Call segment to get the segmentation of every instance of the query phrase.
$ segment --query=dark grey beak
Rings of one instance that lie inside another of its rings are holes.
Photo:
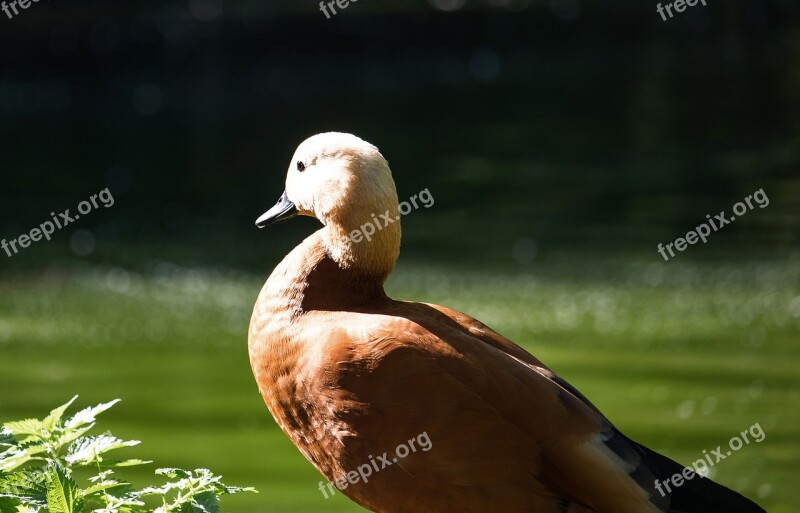
[[[262,228],[285,221],[297,215],[298,214],[295,204],[288,199],[286,192],[284,192],[275,205],[265,213],[258,218],[255,223],[258,228]]]

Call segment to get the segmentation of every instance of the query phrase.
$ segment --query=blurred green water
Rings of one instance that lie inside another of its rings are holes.
[[[519,269],[488,271],[443,269],[401,262],[386,288],[394,297],[442,303],[468,312],[525,346],[586,394],[629,436],[682,462],[692,462],[757,422],[767,434],[764,442],[749,444],[711,470],[716,479],[756,500],[772,513],[793,513],[800,499],[796,485],[800,463],[800,345],[800,258],[779,261],[708,266],[677,262],[666,265],[650,262],[605,263],[601,260],[559,260]],[[325,500],[316,487],[321,477],[278,430],[264,406],[251,375],[246,350],[246,332],[251,308],[264,278],[225,269],[180,267],[163,263],[144,276],[107,265],[18,276],[0,283],[0,420],[40,415],[75,394],[80,394],[79,407],[117,397],[124,401],[105,415],[101,425],[121,437],[141,439],[143,444],[130,452],[162,466],[208,467],[224,475],[227,483],[257,486],[261,494],[225,498],[224,509],[238,513],[356,511],[360,510],[340,496]],[[136,484],[153,482],[152,467],[124,471]]]
[[[713,470],[720,481],[753,497],[772,513],[798,510],[800,276],[797,258],[764,260],[798,251],[800,27],[796,0],[720,3],[664,25],[646,2],[525,2],[522,10],[473,3],[459,12],[434,12],[429,4],[393,1],[360,5],[329,23],[311,4],[233,0],[213,22],[199,20],[175,2],[55,2],[4,26],[0,99],[3,169],[0,178],[0,235],[10,240],[108,185],[117,203],[11,258],[0,257],[0,421],[41,414],[77,393],[82,406],[120,396],[124,401],[103,422],[120,436],[143,440],[135,453],[165,466],[209,466],[231,482],[255,486],[263,493],[226,499],[226,512],[358,511],[341,496],[326,501],[316,488],[320,477],[276,428],[256,391],[246,355],[246,330],[253,301],[270,267],[316,223],[308,219],[280,227],[269,237],[253,237],[252,221],[281,193],[286,166],[296,143],[312,133],[331,129],[353,131],[379,146],[393,166],[401,200],[429,187],[437,204],[404,220],[404,257],[388,288],[395,297],[436,302],[467,311],[522,344],[587,394],[626,434],[687,464],[758,421],[768,434],[764,443],[748,446]],[[655,254],[656,243],[666,243],[761,187],[772,203],[745,216],[705,245],[666,264]],[[72,228],[91,233],[95,251],[82,259],[97,266],[58,271],[59,263],[76,256]],[[571,249],[638,255],[625,263],[606,263],[608,254],[574,260],[553,253]],[[198,262],[260,271],[256,276],[224,268],[190,267]],[[142,90],[158,98],[150,113],[141,110]],[[152,480],[152,469],[129,470],[139,484]],[[558,15],[558,4],[581,4],[574,16]],[[459,268],[428,267],[422,261],[471,266]],[[735,253],[753,261],[726,263]],[[136,275],[101,262],[144,271]],[[188,266],[152,262],[154,257]]]

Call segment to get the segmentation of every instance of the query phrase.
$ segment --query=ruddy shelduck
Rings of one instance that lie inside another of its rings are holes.
[[[285,191],[276,205],[256,220],[260,228],[300,215],[316,218],[324,225],[289,253],[270,275],[257,300],[249,329],[249,358],[261,395],[281,429],[334,487],[368,510],[384,513],[669,513],[763,513],[762,509],[744,497],[625,437],[579,392],[528,352],[472,317],[446,307],[390,299],[382,287],[398,259],[401,237],[397,193],[388,163],[376,147],[350,134],[326,133],[311,137],[298,147],[288,170]],[[375,214],[394,220],[366,240],[351,236]],[[430,444],[424,451],[413,446],[423,433]]]

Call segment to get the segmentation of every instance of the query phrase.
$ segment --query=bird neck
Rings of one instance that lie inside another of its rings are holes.
[[[384,260],[380,269],[378,260],[368,260],[368,256],[354,247],[346,248],[339,247],[335,257],[328,241],[327,227],[323,227],[305,240],[284,258],[270,276],[259,298],[259,306],[276,324],[289,324],[300,315],[312,311],[333,311],[356,310],[388,300],[382,286],[394,263],[394,259],[389,263]],[[372,243],[361,241],[365,247]]]
[[[393,269],[399,255],[401,236],[400,216],[397,206],[385,210],[380,214],[373,213],[365,215],[351,216],[351,218],[328,223],[319,232],[326,252],[330,257],[343,271],[348,270],[360,275],[372,277],[382,285]]]

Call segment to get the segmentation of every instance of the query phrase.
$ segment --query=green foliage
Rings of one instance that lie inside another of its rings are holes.
[[[69,418],[64,418],[65,413],[78,396],[56,409],[43,419],[27,419],[5,423],[0,430],[0,513],[87,513],[218,513],[220,496],[246,492],[257,492],[252,488],[233,487],[222,484],[221,477],[204,468],[191,471],[172,468],[157,469],[156,474],[170,479],[162,486],[135,490],[129,483],[117,479],[112,468],[146,464],[151,462],[138,459],[119,460],[106,457],[110,451],[139,445],[140,441],[119,439],[109,433],[97,435],[86,435],[96,425],[96,416],[114,406],[118,400],[83,409]],[[90,469],[97,472],[82,487],[75,477],[77,469]],[[153,507],[148,507],[145,498],[152,498],[158,503]]]

